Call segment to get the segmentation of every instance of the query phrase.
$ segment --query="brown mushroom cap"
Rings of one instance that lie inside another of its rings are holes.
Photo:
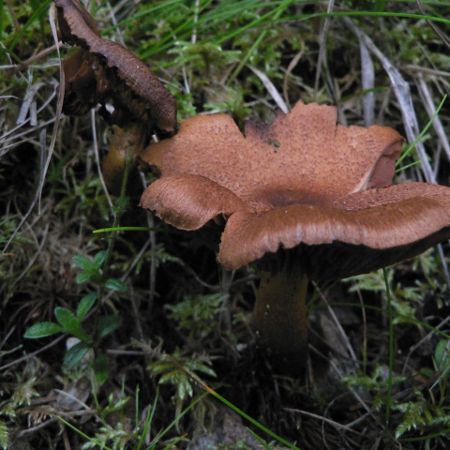
[[[149,148],[141,158],[160,169],[162,177],[147,188],[141,199],[142,206],[153,210],[164,220],[182,229],[197,229],[219,213],[229,216],[221,241],[218,259],[227,268],[234,269],[276,254],[281,250],[295,253],[312,279],[323,280],[343,277],[369,271],[415,255],[450,236],[450,188],[422,183],[409,183],[388,187],[394,174],[395,161],[400,154],[402,139],[395,130],[378,126],[368,128],[336,126],[336,112],[334,107],[298,103],[289,114],[280,116],[267,128],[247,127],[245,138],[230,117],[225,115],[198,116],[183,122],[178,135]],[[225,192],[230,201],[225,208],[219,199]]]
[[[82,47],[87,51],[80,54],[85,56],[87,52],[95,58],[90,62],[83,62],[84,65],[90,64],[98,84],[95,94],[98,102],[103,104],[112,99],[116,111],[111,121],[122,126],[128,122],[139,121],[152,128],[150,124],[154,123],[159,130],[168,134],[173,134],[176,129],[176,101],[159,80],[142,61],[124,47],[117,43],[102,38],[98,31],[94,20],[78,0],[54,0],[58,10],[58,20],[62,39]],[[86,74],[86,67],[81,71]],[[80,102],[84,101],[81,95]]]
[[[94,35],[100,39],[100,34],[95,21],[79,0],[54,0],[55,5],[57,6],[58,18],[58,24],[60,29],[61,37],[66,42],[79,45],[80,43],[78,34],[82,34],[83,36]]]
[[[148,188],[144,192],[141,198],[141,206],[146,208],[152,205],[151,209],[157,210],[159,215],[168,223],[182,230],[195,230],[200,228],[209,221],[222,214],[227,216],[236,211],[245,208],[244,203],[232,192],[205,177],[190,175],[180,176],[167,176],[156,181]],[[187,214],[180,214],[181,211],[187,211]]]
[[[332,206],[325,206],[296,204],[276,208],[257,214],[240,211],[230,217],[223,233],[218,260],[227,268],[235,269],[262,258],[267,254],[276,252],[280,249],[295,249],[302,243],[302,259],[311,278],[318,280],[340,278],[370,271],[416,255],[433,245],[450,236],[450,188],[420,183],[406,183],[388,187],[375,189],[353,194],[336,201]]]
[[[247,124],[244,137],[231,117],[224,114],[209,116],[197,116],[183,121],[176,136],[152,147],[141,156],[148,164],[157,166],[163,176],[179,174],[197,174],[208,178],[225,187],[247,202],[259,205],[258,209],[270,208],[271,204],[305,202],[309,200],[328,202],[343,195],[362,190],[372,182],[374,169],[380,160],[391,179],[394,173],[395,156],[399,156],[403,139],[394,129],[377,126],[366,128],[357,126],[345,127],[336,124],[337,115],[335,107],[313,104],[305,105],[299,101],[288,115],[280,114],[270,127],[255,126],[252,122]]]

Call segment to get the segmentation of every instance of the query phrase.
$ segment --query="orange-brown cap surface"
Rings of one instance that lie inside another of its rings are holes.
[[[196,116],[184,121],[175,137],[161,142],[142,155],[146,162],[159,168],[163,176],[183,173],[198,174],[211,179],[247,201],[271,205],[273,201],[298,202],[310,198],[327,202],[331,199],[363,189],[372,183],[374,170],[380,160],[387,161],[382,168],[393,179],[395,158],[399,156],[403,139],[394,129],[377,126],[366,128],[356,126],[344,127],[336,124],[336,109],[330,106],[313,104],[305,105],[299,101],[289,114],[278,116],[271,126],[265,127],[247,124],[244,136],[230,116],[223,114],[208,116]],[[375,179],[380,179],[382,175],[376,174]],[[386,178],[381,183],[386,185]]]

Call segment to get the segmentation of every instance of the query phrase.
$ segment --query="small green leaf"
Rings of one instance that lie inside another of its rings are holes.
[[[121,292],[125,292],[129,289],[126,283],[118,279],[112,278],[111,278],[106,281],[105,286],[108,289],[114,291]]]
[[[106,259],[107,253],[107,251],[104,251],[104,250],[97,253],[94,258],[94,264],[96,269],[100,269]]]
[[[59,325],[53,322],[40,322],[33,325],[26,330],[24,337],[30,339],[34,339],[46,337],[62,332],[63,330]]]
[[[444,371],[450,367],[450,340],[440,340],[437,345],[434,354],[434,360],[437,370]]]
[[[9,435],[7,426],[5,422],[1,420],[0,421],[0,446],[3,450],[7,450],[9,446]]]
[[[72,368],[79,364],[83,358],[91,348],[83,342],[79,342],[68,350],[66,352],[64,356],[64,365],[69,368]]]
[[[77,284],[81,284],[85,283],[93,278],[95,274],[95,272],[89,271],[84,271],[79,274],[78,274],[76,278],[76,282]]]
[[[71,311],[66,308],[60,307],[56,307],[54,313],[57,320],[64,330],[66,332],[76,337],[82,341],[86,342],[90,342],[91,340],[90,336],[87,334],[81,325],[80,319],[74,315]]]
[[[63,328],[66,331],[76,328],[81,324],[78,318],[74,316],[74,315],[69,309],[62,307],[56,307],[54,311],[55,316],[58,322]]]
[[[81,269],[89,271],[93,269],[94,267],[92,260],[90,258],[80,255],[74,255],[72,259],[72,265]]]
[[[419,372],[422,376],[427,378],[431,378],[434,376],[435,372],[434,370],[428,367],[422,367],[424,368],[420,368]]]
[[[183,380],[178,384],[177,389],[179,399],[182,401],[187,398],[193,396],[193,389],[191,383],[186,379],[187,380]]]
[[[102,338],[112,333],[120,327],[121,320],[120,316],[116,315],[109,315],[102,317],[99,321],[99,337]]]
[[[97,299],[97,295],[95,292],[91,292],[82,298],[79,303],[77,308],[76,315],[79,320],[82,321],[93,307]]]

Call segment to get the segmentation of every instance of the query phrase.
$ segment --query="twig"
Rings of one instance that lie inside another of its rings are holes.
[[[288,106],[287,106],[282,97],[278,91],[275,86],[266,74],[259,70],[251,66],[247,66],[255,73],[255,75],[259,78],[270,95],[282,112],[286,114],[289,112]]]
[[[67,432],[68,431],[64,429],[63,432],[63,439],[65,450],[72,450],[72,447],[71,447]]]
[[[319,38],[319,53],[316,66],[316,74],[314,87],[314,91],[317,93],[319,82],[322,72],[322,66],[326,64],[326,39],[329,27],[330,17],[326,17],[323,22],[320,33]],[[328,0],[327,10],[327,14],[330,14],[333,10],[335,1],[333,0]]]
[[[444,149],[448,159],[450,162],[450,144],[445,130],[439,117],[436,113],[437,109],[433,101],[431,93],[429,89],[428,85],[424,79],[422,73],[419,73],[417,77],[418,81],[417,86],[421,97],[428,115]]]
[[[197,41],[197,27],[199,16],[199,8],[200,2],[199,0],[195,0],[194,5],[194,11],[193,26],[191,38],[191,44],[195,44]]]
[[[98,144],[96,126],[96,115],[95,110],[93,107],[91,110],[91,124],[93,143],[94,154],[99,178],[112,215],[114,215],[114,208],[113,203],[105,182],[101,168],[99,153],[99,149]]]
[[[20,438],[29,434],[35,433],[37,431],[44,428],[53,423],[57,420],[56,418],[52,418],[35,426],[21,431],[15,436],[18,438]]]
[[[375,80],[375,74],[373,62],[367,47],[363,41],[359,39],[361,62],[361,75],[362,87],[364,91],[371,91],[365,93],[362,99],[363,104],[364,122],[365,126],[370,126],[374,124],[375,110],[375,95],[373,91]]]
[[[349,340],[347,335],[344,330],[335,313],[325,296],[322,292],[320,288],[314,282],[314,286],[320,297],[327,307],[328,311],[332,318],[335,324],[345,343],[345,345],[353,363],[358,363],[358,359]]]
[[[116,32],[117,40],[125,47],[125,43],[122,31],[121,30],[118,26],[118,22],[115,15],[115,12],[110,3],[111,2],[107,2],[107,6],[108,8],[111,21],[114,27]]]
[[[17,359],[17,360],[13,361],[2,366],[0,366],[0,371],[4,370],[10,367],[12,367],[37,355],[45,351],[54,346],[66,337],[65,335],[62,335],[57,338],[45,346],[29,354]]]
[[[61,41],[58,42],[49,47],[46,48],[37,53],[34,54],[30,57],[22,62],[18,64],[9,66],[10,74],[13,74],[20,71],[26,69],[38,61],[43,59],[47,57],[54,52],[61,48],[63,45]]]
[[[404,70],[409,71],[418,72],[435,76],[439,76],[443,77],[448,78],[450,77],[450,72],[432,68],[427,67],[423,67],[412,64],[409,64],[404,66],[403,67]]]
[[[48,155],[45,164],[40,183],[36,194],[38,206],[38,211],[40,211],[41,205],[40,207],[41,198],[46,176],[48,171],[53,154],[56,142],[60,119],[61,119],[65,93],[65,77],[61,57],[58,46],[57,51],[58,57],[60,64],[60,71],[59,69],[60,77],[59,92],[55,114],[55,121],[48,151]],[[53,38],[56,45],[59,41],[57,36],[56,23],[56,8],[53,4],[49,11],[49,20]]]
[[[91,409],[88,405],[72,394],[62,390],[58,389],[55,388],[54,391],[59,394],[73,401],[82,407],[87,411],[91,411]]]
[[[300,61],[304,54],[305,48],[303,40],[302,43],[302,47],[300,51],[294,56],[290,62],[286,70],[283,81],[283,96],[285,101],[288,106],[288,109],[290,109],[290,104],[288,92],[288,87],[289,79],[291,76],[293,70],[297,65]]]
[[[407,356],[406,356],[402,371],[402,374],[404,374],[409,361],[413,353],[424,343],[430,339],[435,332],[435,331],[440,329],[450,322],[450,314],[428,333],[418,342],[413,346],[411,347]]]
[[[378,48],[371,39],[348,18],[343,18],[353,32],[380,61],[388,76],[400,107],[402,114],[404,127],[409,141],[415,143],[415,147],[420,160],[423,173],[427,182],[437,184],[437,181],[427,155],[424,145],[417,138],[420,134],[418,122],[412,99],[409,85],[397,69],[391,62]],[[440,257],[447,283],[450,290],[450,274],[448,270],[441,244],[438,244],[438,253]]]
[[[0,343],[0,350],[3,347],[8,340],[11,335],[14,331],[16,327],[14,326],[12,326],[12,327],[6,335],[2,340]]]
[[[149,273],[150,277],[149,284],[149,299],[147,307],[147,312],[150,314],[152,310],[154,302],[156,291],[156,267],[157,263],[156,256],[154,251],[156,248],[156,233],[152,230],[155,226],[153,214],[147,212],[146,216],[147,224],[150,229],[149,234],[149,241],[145,244],[150,244],[152,251],[150,257],[150,266]],[[140,171],[141,180],[144,191],[147,186],[144,174]]]
[[[412,101],[409,84],[407,83],[398,70],[391,62],[378,48],[371,39],[348,18],[344,18],[344,20],[357,37],[362,40],[368,49],[379,59],[389,78],[401,110],[402,114],[404,127],[409,141],[415,142],[420,133],[417,118]],[[436,181],[424,147],[422,142],[416,142],[417,153],[420,159],[425,177],[428,182],[436,183]]]
[[[333,426],[338,429],[342,429],[355,434],[361,435],[361,433],[354,430],[350,427],[347,425],[341,424],[331,419],[329,419],[323,416],[303,410],[294,408],[285,408],[286,411],[299,413],[325,422]]]

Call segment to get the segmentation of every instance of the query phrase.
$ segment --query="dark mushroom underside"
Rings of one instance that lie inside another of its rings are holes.
[[[253,325],[256,335],[258,346],[270,361],[275,372],[296,376],[301,375],[305,369],[307,340],[307,310],[306,299],[308,280],[310,279],[321,282],[330,281],[353,275],[369,272],[417,255],[434,245],[450,237],[450,226],[412,244],[381,250],[338,242],[332,244],[312,245],[301,245],[291,250],[282,249],[275,253],[267,254],[258,262],[263,271],[259,288],[257,292],[253,318]]]
[[[305,270],[311,279],[319,282],[335,280],[376,270],[416,256],[433,246],[450,238],[450,227],[446,227],[427,237],[410,244],[386,249],[374,249],[359,245],[359,246],[338,242],[333,243],[332,245],[326,244],[311,246],[304,245],[292,252],[297,252],[297,257],[301,258],[305,265]]]

